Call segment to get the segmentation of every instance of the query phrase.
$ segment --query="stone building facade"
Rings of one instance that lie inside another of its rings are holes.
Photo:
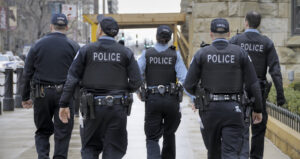
[[[193,30],[190,39],[192,40],[193,52],[195,52],[200,48],[200,44],[203,40],[207,43],[211,43],[211,39],[209,35],[210,27],[210,23],[212,19],[220,17],[225,18],[229,21],[230,25],[231,36],[244,31],[244,17],[248,11],[254,10],[262,14],[262,21],[259,30],[262,34],[266,35],[271,39],[272,39],[276,47],[280,60],[284,81],[287,85],[288,81],[288,72],[294,71],[294,76],[297,81],[300,81],[300,34],[294,33],[293,24],[297,23],[296,25],[300,27],[300,0],[181,0],[181,12],[187,13],[187,19],[186,24],[181,27],[184,34],[188,37],[189,24],[193,24]]]

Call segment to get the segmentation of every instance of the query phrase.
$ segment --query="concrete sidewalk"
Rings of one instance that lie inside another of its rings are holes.
[[[35,126],[33,120],[33,113],[32,109],[27,110],[25,109],[17,109],[12,112],[4,112],[0,117],[0,159],[36,159],[37,155],[35,150],[34,139]],[[188,99],[186,96],[182,104],[182,117],[180,126],[176,134],[177,150],[177,159],[203,159],[207,158],[206,151],[200,132],[197,114],[192,112],[191,108],[188,105]],[[133,106],[131,115],[128,119],[128,146],[127,153],[124,159],[146,159],[146,151],[144,129],[144,103],[140,102],[135,96],[135,101]],[[79,125],[78,118],[76,118],[69,151],[69,159],[80,159],[80,147],[81,147],[79,131]],[[288,157],[282,153],[268,140],[265,141],[265,159],[288,159]],[[51,139],[51,156],[53,152],[53,136]]]

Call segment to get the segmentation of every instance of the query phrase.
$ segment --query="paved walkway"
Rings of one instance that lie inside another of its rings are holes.
[[[4,112],[0,117],[0,159],[33,159],[37,158],[34,143],[34,135],[35,127],[33,121],[33,113],[32,109],[27,110],[25,109],[17,109],[12,112]],[[206,159],[206,151],[199,129],[198,117],[196,113],[193,113],[191,109],[188,105],[188,99],[186,96],[182,104],[182,118],[180,126],[176,134],[177,136],[177,159]],[[146,159],[145,137],[144,132],[144,104],[135,98],[135,100],[132,111],[132,115],[128,119],[128,138],[129,144],[127,153],[124,159]],[[80,142],[78,118],[75,120],[75,124],[70,145],[69,154],[69,159],[80,159],[80,149],[81,145]],[[289,158],[282,153],[268,140],[266,140],[265,159],[287,159]],[[52,137],[51,150],[51,155],[53,152],[53,139]]]

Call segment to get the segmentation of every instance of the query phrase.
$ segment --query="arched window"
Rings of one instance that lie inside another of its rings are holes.
[[[292,34],[295,35],[300,35],[300,0],[293,0],[292,3]]]

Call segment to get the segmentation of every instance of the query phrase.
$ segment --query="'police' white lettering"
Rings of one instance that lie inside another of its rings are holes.
[[[150,57],[149,59],[149,63],[152,64],[165,64],[172,65],[172,57]]]
[[[120,62],[121,60],[121,54],[119,53],[114,53],[98,52],[100,53],[94,52],[93,55],[93,60],[96,61],[104,61],[102,62],[106,61],[105,62],[109,61],[116,62]]]
[[[245,43],[241,43],[241,47],[246,51],[248,51],[261,52],[261,54],[264,50],[264,49],[263,45],[257,44]]]
[[[235,63],[235,55],[220,55],[222,54],[214,55],[209,55],[211,54],[207,55],[207,62],[210,63],[224,63],[228,64],[231,63]]]

